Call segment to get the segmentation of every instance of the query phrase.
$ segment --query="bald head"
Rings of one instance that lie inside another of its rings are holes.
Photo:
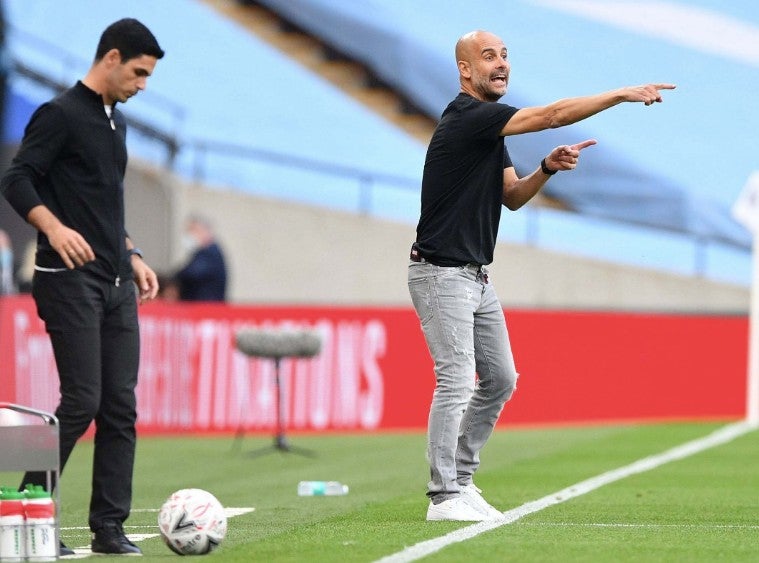
[[[499,44],[503,47],[503,41],[493,33],[481,30],[474,30],[460,37],[456,44],[455,51],[456,62],[465,61],[471,62],[475,56],[479,56],[482,44]]]
[[[486,31],[476,30],[463,35],[456,43],[455,54],[460,75],[460,82],[462,91],[478,99],[485,101],[496,101],[505,94],[508,83],[510,65],[507,59],[507,50],[502,40],[494,34]]]

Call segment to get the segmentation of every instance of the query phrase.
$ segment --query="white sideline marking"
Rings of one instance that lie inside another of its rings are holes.
[[[406,548],[401,551],[379,559],[376,563],[405,563],[417,560],[441,550],[450,545],[470,539],[486,532],[516,521],[525,516],[590,492],[603,486],[636,474],[648,471],[670,462],[682,459],[713,447],[727,443],[742,435],[759,428],[755,423],[742,422],[723,427],[704,437],[682,444],[664,452],[641,459],[630,464],[598,475],[541,498],[505,512],[501,518],[480,522],[454,531],[442,536],[421,542]]]
[[[70,556],[66,556],[65,560],[86,558],[93,555],[90,545],[73,548],[75,554]],[[253,507],[242,508],[230,507],[225,507],[224,512],[228,519],[255,511]],[[139,542],[148,539],[159,537],[160,533],[129,533],[125,535],[131,542]],[[132,526],[124,526],[124,530],[133,528],[146,529],[153,529],[158,526],[134,525]],[[89,530],[89,527],[66,527],[60,529],[60,531],[77,530]],[[149,509],[134,509],[130,512],[153,512],[157,513],[160,509]]]
[[[518,526],[545,527],[587,527],[610,528],[635,528],[658,529],[665,528],[688,529],[720,529],[730,530],[755,529],[759,530],[759,525],[723,524],[671,524],[649,523],[583,523],[561,522],[520,522]]]
[[[224,511],[227,518],[230,518],[241,515],[251,512],[255,510],[255,508],[246,508],[224,507]],[[144,508],[142,509],[132,509],[131,512],[134,513],[157,513],[161,510],[158,508]]]

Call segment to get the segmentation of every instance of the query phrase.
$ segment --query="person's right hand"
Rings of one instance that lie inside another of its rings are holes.
[[[67,268],[73,269],[86,263],[95,260],[95,254],[91,247],[83,237],[76,231],[62,224],[58,225],[46,233],[51,246],[58,252]]]

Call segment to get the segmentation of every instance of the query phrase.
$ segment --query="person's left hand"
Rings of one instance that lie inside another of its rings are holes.
[[[139,293],[139,300],[140,304],[153,299],[158,295],[159,285],[157,276],[153,270],[137,255],[132,255],[131,260],[134,276],[134,280],[137,285]]]
[[[546,165],[549,169],[558,171],[561,170],[570,170],[575,169],[580,155],[580,151],[590,146],[594,145],[598,142],[594,139],[590,139],[573,145],[564,145],[554,148],[551,152],[545,159]]]

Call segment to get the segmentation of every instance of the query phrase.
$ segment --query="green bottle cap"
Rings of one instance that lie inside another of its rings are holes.
[[[12,487],[4,487],[0,495],[0,499],[5,500],[22,500],[25,498],[24,493],[20,492]]]
[[[35,485],[27,484],[26,488],[24,493],[27,499],[50,498],[52,496],[46,491],[42,485]]]

